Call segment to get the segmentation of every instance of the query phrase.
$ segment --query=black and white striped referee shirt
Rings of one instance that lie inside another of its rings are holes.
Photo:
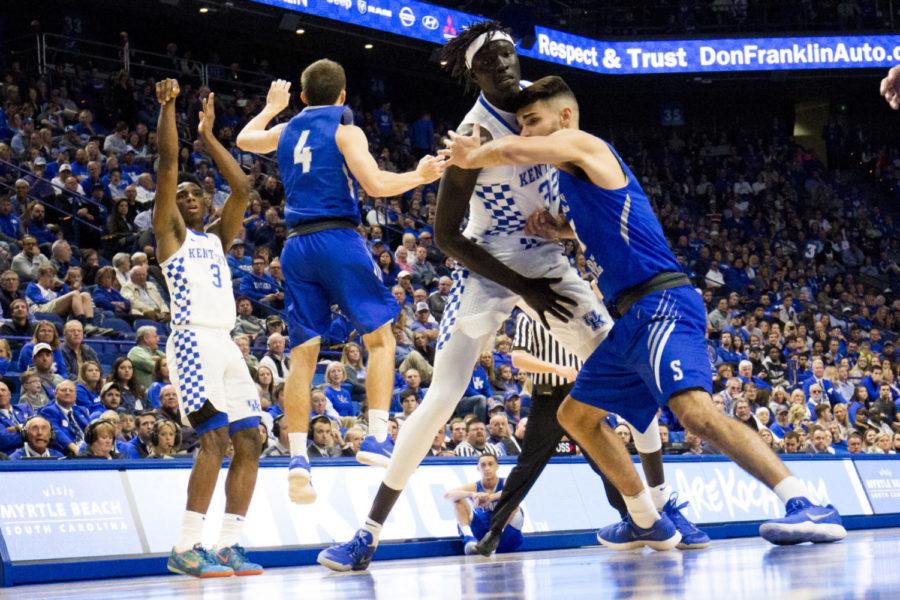
[[[533,319],[523,312],[519,312],[516,322],[513,344],[513,350],[522,350],[546,362],[562,366],[571,366],[580,371],[582,363],[575,355],[567,351],[563,347],[540,322]],[[534,385],[551,386],[555,387],[567,384],[567,382],[554,373],[532,373],[531,377]]]

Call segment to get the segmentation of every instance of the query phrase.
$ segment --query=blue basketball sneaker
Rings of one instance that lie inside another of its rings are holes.
[[[389,434],[383,442],[378,442],[374,436],[369,435],[364,438],[356,455],[356,460],[361,463],[367,465],[388,468],[394,447],[394,442]]]
[[[231,567],[220,564],[215,557],[198,543],[189,550],[178,552],[173,548],[167,562],[167,568],[170,572],[202,578],[229,577],[235,574]]]
[[[263,567],[246,559],[246,549],[238,544],[228,547],[216,549],[214,556],[218,563],[231,569],[236,576],[242,576],[259,575],[263,573]]]
[[[638,526],[632,521],[630,515],[620,522],[598,530],[596,536],[598,540],[602,545],[615,550],[627,550],[641,548],[646,546],[658,551],[672,550],[681,541],[682,537],[672,520],[663,512],[659,519],[649,528],[645,529]]]
[[[304,456],[293,456],[290,461],[288,477],[289,483],[289,496],[292,502],[299,504],[309,504],[315,502],[317,495],[311,483],[311,475],[310,464],[308,458]]]
[[[796,497],[789,500],[786,504],[786,517],[771,520],[761,525],[759,531],[761,537],[774,544],[783,545],[797,544],[806,542],[821,543],[827,543],[839,541],[846,537],[846,530],[842,524],[842,520],[838,512],[832,505],[822,506],[813,505],[806,497]]]
[[[679,505],[677,503],[678,498],[677,493],[673,493],[668,501],[663,508],[662,512],[668,516],[670,520],[674,523],[678,531],[682,535],[682,539],[677,546],[678,549],[700,549],[708,547],[710,540],[709,536],[698,528],[680,511],[690,504],[687,501]]]
[[[320,552],[317,559],[318,563],[335,571],[343,572],[352,570],[357,571],[365,570],[369,564],[376,548],[372,534],[364,529],[360,529],[349,542],[332,546]]]

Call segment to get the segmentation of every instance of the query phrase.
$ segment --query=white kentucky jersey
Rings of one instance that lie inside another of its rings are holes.
[[[555,252],[560,252],[558,243],[525,235],[524,230],[529,215],[536,211],[547,209],[557,216],[559,208],[558,171],[550,165],[514,165],[486,168],[481,170],[470,202],[468,223],[463,233],[468,238],[484,246],[494,255],[514,254],[537,247],[544,247]],[[516,121],[515,114],[503,111],[494,106],[481,94],[476,103],[463,120],[461,125],[477,123],[495,139],[519,133]]]
[[[232,330],[236,317],[235,302],[232,287],[232,279],[220,238],[216,234],[186,230],[186,236],[182,245],[174,254],[161,264],[171,295],[171,325],[175,327],[193,326]]]

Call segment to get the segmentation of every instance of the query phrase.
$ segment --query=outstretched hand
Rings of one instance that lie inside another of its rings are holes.
[[[215,102],[214,93],[210,92],[205,99],[202,99],[202,110],[199,114],[198,134],[202,136],[207,136],[211,137],[214,135],[215,109]]]
[[[279,113],[288,107],[290,100],[290,91],[291,83],[285,80],[277,79],[270,86],[266,101],[266,108],[274,112]]]
[[[881,80],[880,87],[880,93],[894,110],[900,109],[900,65],[891,68],[886,77]]]
[[[417,166],[416,171],[424,183],[430,183],[440,178],[448,165],[447,160],[442,157],[438,157],[427,155],[420,160]]]
[[[448,137],[444,139],[445,148],[437,153],[448,160],[449,164],[465,169],[472,168],[472,155],[481,145],[481,135],[479,123],[474,123],[472,133],[468,136],[459,134],[452,130],[448,132]]]
[[[527,279],[524,286],[519,292],[525,302],[535,311],[545,328],[550,329],[547,319],[545,314],[550,314],[565,323],[572,318],[573,314],[566,305],[573,307],[577,304],[571,299],[556,292],[551,286],[560,282],[562,278],[534,278]]]
[[[164,105],[176,99],[180,92],[180,88],[177,80],[173,79],[165,79],[156,83],[156,94],[158,102],[162,105]]]

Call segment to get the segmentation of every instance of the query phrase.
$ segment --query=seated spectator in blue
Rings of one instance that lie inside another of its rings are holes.
[[[509,365],[512,370],[512,361],[510,353],[512,348],[512,341],[507,335],[499,335],[495,341],[495,348],[493,354],[493,369],[495,374],[497,373],[502,365]]]
[[[72,319],[66,322],[63,328],[63,340],[59,347],[63,357],[68,379],[78,379],[80,368],[85,362],[92,361],[96,363],[100,362],[95,350],[84,342],[84,327],[80,321]]]
[[[99,397],[103,387],[103,382],[100,362],[88,360],[81,364],[76,381],[76,403],[90,412],[95,410],[99,402]]]
[[[720,336],[719,346],[716,348],[717,364],[726,363],[734,365],[737,365],[743,358],[742,354],[737,352],[734,350],[732,333],[723,331]]]
[[[156,422],[156,417],[154,412],[145,412],[136,416],[135,421],[135,435],[124,447],[123,457],[133,459],[145,458],[150,454],[152,433]]]
[[[858,410],[863,409],[867,409],[869,405],[870,399],[868,392],[868,388],[862,385],[856,386],[854,395],[849,405],[848,412],[848,419],[851,424],[855,423]]]
[[[265,211],[263,223],[256,226],[252,232],[248,230],[248,241],[251,241],[257,248],[270,245],[275,240],[276,228],[281,222],[278,212],[273,206]]]
[[[504,405],[507,418],[511,427],[515,428],[522,419],[527,417],[527,412],[522,407],[522,403],[520,394],[513,392],[507,392],[504,396]]]
[[[494,370],[496,375],[492,382],[492,386],[496,395],[504,395],[509,392],[521,393],[521,386],[513,374],[513,368],[511,364],[502,364]]]
[[[349,390],[342,386],[346,376],[342,364],[338,362],[330,362],[326,368],[325,377],[326,382],[322,390],[334,408],[340,416],[354,416],[358,413],[358,409],[353,402]]]
[[[6,375],[12,365],[12,351],[8,340],[4,338],[0,338],[0,378]]]
[[[416,304],[415,319],[409,326],[412,333],[422,332],[428,337],[429,341],[435,341],[439,333],[439,324],[431,315],[427,302],[419,302]]]
[[[51,348],[53,359],[53,371],[63,377],[68,377],[68,371],[65,360],[64,355],[60,346],[60,341],[58,333],[54,324],[49,321],[37,321],[35,325],[35,329],[32,341],[23,345],[20,351],[16,365],[18,371],[23,372],[32,367],[33,361],[33,355],[35,346],[40,343],[46,344]]]
[[[350,336],[355,330],[347,317],[342,313],[337,305],[331,305],[331,321],[328,331],[324,337],[323,342],[323,346],[339,346],[350,341],[354,341],[360,343],[358,334],[356,340],[349,340]]]
[[[478,460],[478,469],[481,474],[480,480],[449,490],[444,497],[453,502],[458,523],[458,528],[463,541],[464,554],[476,554],[475,545],[490,529],[491,519],[495,505],[500,498],[505,479],[497,476],[499,466],[496,456],[489,454],[482,454]],[[524,540],[521,530],[524,524],[524,512],[520,506],[502,531],[499,544],[496,551],[500,553],[515,552]]]
[[[271,305],[283,302],[283,293],[278,285],[277,281],[270,275],[265,272],[266,263],[263,257],[258,255],[253,258],[251,271],[243,276],[240,281],[240,295],[251,298],[253,301]]]
[[[860,385],[864,386],[868,393],[868,397],[872,399],[877,399],[880,394],[880,386],[883,380],[883,374],[881,364],[872,364],[869,375],[862,378]]]
[[[26,229],[26,233],[37,240],[38,245],[42,246],[46,244],[48,249],[57,239],[56,234],[50,229],[45,221],[45,209],[43,205],[35,201],[28,210],[30,217]]]
[[[404,389],[412,390],[416,395],[420,403],[424,400],[427,388],[422,385],[422,380],[421,375],[417,369],[409,368],[403,373],[404,383],[405,384]],[[400,412],[398,410],[394,412]]]
[[[32,348],[32,361],[29,370],[34,372],[39,378],[43,388],[52,401],[56,388],[59,383],[65,379],[57,373],[51,346],[43,342],[39,342]]]
[[[131,304],[120,292],[116,287],[117,281],[116,271],[114,267],[110,266],[104,266],[99,269],[96,276],[96,286],[93,292],[93,301],[96,307],[104,311],[112,312],[116,317],[125,318],[129,316],[131,312]]]
[[[771,390],[772,388],[770,384],[761,378],[753,376],[753,363],[750,361],[745,359],[739,363],[738,372],[738,378],[743,383],[751,382],[755,384],[758,389],[764,389]]]
[[[311,393],[311,409],[310,416],[311,420],[317,417],[325,417],[337,423],[340,423],[340,416],[334,408],[330,404],[330,402],[324,392],[320,390],[313,390]]]
[[[153,375],[153,381],[149,386],[146,393],[146,408],[158,409],[161,405],[159,399],[160,390],[167,385],[171,385],[168,365],[166,356],[161,356],[155,361]]]
[[[244,241],[236,237],[233,241],[228,253],[227,260],[233,281],[240,280],[246,274],[252,271],[252,259],[245,254],[246,248]]]
[[[50,264],[38,267],[36,281],[30,282],[26,288],[25,294],[32,312],[52,313],[62,318],[72,317],[79,320],[90,322],[95,314],[90,293],[77,291],[62,292],[63,282],[56,279],[56,268]]]
[[[10,460],[18,460],[44,458],[55,459],[62,458],[63,454],[50,445],[55,443],[54,432],[51,422],[43,416],[33,416],[26,421],[23,426],[25,439],[23,446],[10,455]]]
[[[381,273],[381,277],[384,285],[389,288],[397,284],[397,276],[399,275],[400,269],[395,262],[390,250],[384,249],[376,257],[377,263]]]
[[[49,421],[54,433],[55,439],[53,447],[70,456],[77,455],[79,447],[84,438],[84,431],[90,421],[89,415],[85,409],[75,405],[76,396],[74,381],[64,380],[56,386],[54,402],[40,409],[38,414]]]
[[[833,382],[824,378],[825,366],[821,359],[816,358],[812,362],[812,376],[803,381],[801,385],[804,392],[807,397],[811,397],[810,391],[810,387],[817,384],[824,393],[825,399],[832,404],[842,401],[841,397],[837,394]]]
[[[419,405],[419,400],[417,397],[416,392],[411,389],[407,388],[400,392],[399,396],[400,400],[401,411],[394,414],[393,417],[397,422],[399,427],[401,427],[405,421],[415,410]]]
[[[0,452],[10,455],[17,450],[22,447],[24,442],[21,433],[22,427],[29,416],[19,407],[11,404],[12,396],[10,389],[6,384],[0,381]]]
[[[12,202],[8,196],[0,196],[0,241],[4,241],[10,244],[16,244],[22,237],[21,222],[14,209]]]
[[[109,382],[104,384],[98,398],[99,404],[95,406],[90,415],[90,420],[95,420],[100,418],[105,411],[109,411],[118,412],[121,406],[122,400],[122,393],[118,385],[114,382]]]

